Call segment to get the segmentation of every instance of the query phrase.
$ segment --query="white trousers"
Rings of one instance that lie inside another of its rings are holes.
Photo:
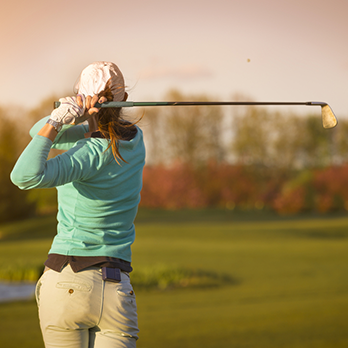
[[[44,273],[39,280],[36,287],[36,298],[38,306],[41,330],[46,348],[60,347],[79,348],[135,348],[138,333],[137,314],[135,295],[128,275],[121,272],[121,282],[117,283],[102,280],[102,272],[100,268],[92,267],[74,274],[69,264],[60,272],[49,270]]]

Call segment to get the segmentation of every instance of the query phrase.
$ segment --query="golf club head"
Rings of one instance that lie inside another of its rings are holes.
[[[329,129],[334,127],[338,124],[337,119],[333,112],[331,108],[328,104],[321,106],[322,118],[322,122],[323,126],[325,129]]]

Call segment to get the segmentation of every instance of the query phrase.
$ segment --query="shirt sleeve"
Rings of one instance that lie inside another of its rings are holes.
[[[47,161],[47,159],[52,143],[50,139],[42,136],[36,135],[24,150],[11,173],[11,181],[21,189],[44,188],[56,187],[67,183],[84,179],[89,177],[96,166],[95,162],[99,157],[91,155],[88,149],[88,145],[83,143],[77,144],[68,151]]]
[[[71,148],[77,141],[84,138],[84,134],[89,131],[89,127],[85,123],[77,126],[69,125],[64,125],[61,130],[58,134],[56,138],[51,147],[56,149],[63,150],[67,150]],[[37,122],[31,129],[29,133],[32,138],[37,134],[46,123],[50,116],[47,116]]]

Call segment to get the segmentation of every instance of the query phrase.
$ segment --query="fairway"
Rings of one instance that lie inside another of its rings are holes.
[[[222,211],[198,211],[166,212],[141,210],[136,223],[137,236],[133,249],[133,269],[154,269],[161,266],[203,271],[218,275],[228,275],[231,281],[214,286],[213,282],[203,285],[175,287],[169,287],[164,290],[135,288],[138,303],[140,332],[138,348],[155,347],[173,348],[178,347],[276,347],[302,348],[348,347],[348,252],[348,217],[317,217],[285,218],[252,214],[246,215]],[[0,226],[2,237],[0,244],[0,264],[6,263],[9,258],[16,259],[18,263],[44,261],[56,223],[53,216],[15,225]],[[36,307],[33,301],[0,304],[0,335],[3,347],[43,347],[37,321]],[[18,335],[18,324],[22,328]],[[35,232],[32,239],[30,231]]]

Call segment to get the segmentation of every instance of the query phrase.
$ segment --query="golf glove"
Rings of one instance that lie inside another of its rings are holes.
[[[55,127],[56,131],[58,132],[62,129],[63,125],[75,125],[85,121],[88,117],[83,117],[85,112],[85,98],[82,94],[81,97],[83,104],[82,108],[78,105],[76,101],[76,97],[67,97],[59,99],[60,105],[59,107],[53,110],[49,119],[47,122],[48,123]]]

